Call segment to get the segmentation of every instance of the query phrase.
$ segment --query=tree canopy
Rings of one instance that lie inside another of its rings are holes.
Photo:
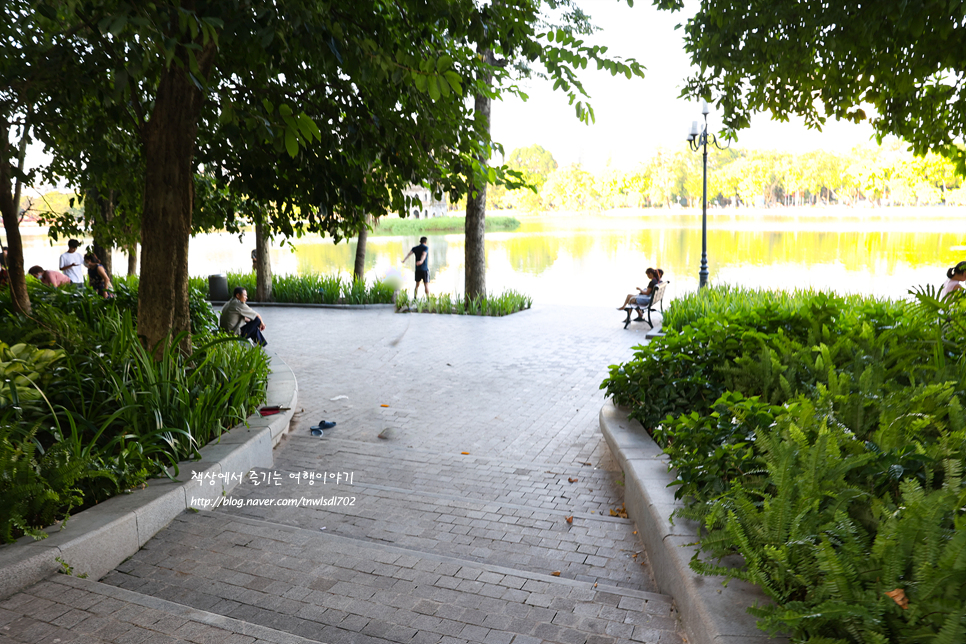
[[[935,150],[956,161],[960,174],[966,172],[966,153],[954,143],[962,142],[966,133],[966,3],[941,0],[882,0],[875,2],[801,2],[790,0],[705,0],[685,26],[685,48],[699,71],[689,79],[682,94],[713,99],[723,109],[725,126],[734,131],[748,126],[751,113],[768,110],[781,121],[800,114],[809,126],[820,128],[829,117],[857,122],[869,118],[880,140],[889,133],[906,140],[918,155]],[[680,10],[684,0],[654,0],[658,8]],[[862,106],[871,105],[876,113],[867,116]]]
[[[192,229],[218,222],[230,226],[240,206],[261,214],[265,224],[286,235],[311,230],[344,237],[358,231],[370,214],[405,210],[403,189],[413,182],[458,196],[479,183],[498,180],[503,169],[485,167],[491,143],[487,130],[463,99],[470,94],[493,96],[515,89],[509,70],[537,64],[570,99],[580,119],[594,118],[576,73],[590,62],[615,74],[642,75],[639,64],[609,59],[605,47],[587,45],[571,31],[547,27],[541,12],[544,6],[567,9],[570,0],[521,0],[478,3],[473,0],[365,0],[337,3],[308,0],[245,0],[229,3],[212,0],[178,0],[132,3],[121,0],[15,0],[0,7],[3,43],[9,59],[0,66],[0,109],[6,133],[31,121],[37,135],[59,159],[54,165],[80,189],[111,190],[143,198],[138,231],[142,240],[139,333],[150,347],[187,328],[187,248]],[[17,170],[7,142],[0,175],[7,186]],[[117,182],[132,175],[141,181],[140,193]],[[477,55],[482,47],[509,64]],[[133,151],[126,163],[117,152]]]

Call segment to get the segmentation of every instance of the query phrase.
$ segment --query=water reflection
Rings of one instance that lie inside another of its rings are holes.
[[[911,285],[943,282],[945,268],[966,257],[966,235],[960,223],[966,210],[949,208],[882,212],[860,212],[841,219],[814,212],[777,214],[773,211],[720,211],[709,217],[708,249],[711,279],[767,288],[809,287],[842,292],[862,292],[894,297],[903,296]],[[643,272],[647,266],[663,267],[670,282],[669,296],[696,289],[701,245],[700,217],[691,212],[664,213],[646,212],[637,216],[528,218],[518,231],[486,234],[487,286],[492,292],[510,288],[533,295],[535,301],[605,305],[646,282]],[[335,244],[326,239],[306,237],[271,252],[276,274],[315,272],[352,274],[356,242]],[[250,270],[249,252],[255,246],[252,235],[237,236],[202,235],[192,240],[189,258],[190,274],[203,275],[231,270]],[[429,235],[431,288],[435,292],[463,292],[464,239],[462,235]],[[411,289],[413,259],[402,265],[401,260],[418,241],[418,236],[369,237],[365,270],[370,280],[399,270]],[[26,265],[56,266],[61,246],[52,247],[42,234],[25,235]],[[116,267],[125,266],[120,252],[114,258]]]

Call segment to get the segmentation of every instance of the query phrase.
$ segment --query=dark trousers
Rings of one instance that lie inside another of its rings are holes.
[[[261,321],[259,317],[256,318],[246,323],[240,330],[240,335],[245,338],[251,340],[260,346],[264,346],[267,345],[267,341],[264,337],[260,329]]]

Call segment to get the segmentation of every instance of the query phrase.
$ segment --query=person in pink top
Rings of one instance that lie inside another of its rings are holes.
[[[27,271],[31,276],[45,284],[60,288],[61,287],[70,284],[71,280],[65,274],[55,270],[45,270],[40,266],[33,266]]]

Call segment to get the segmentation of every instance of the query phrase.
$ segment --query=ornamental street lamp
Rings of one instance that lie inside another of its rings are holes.
[[[703,148],[703,184],[702,207],[702,249],[701,264],[699,272],[699,288],[704,288],[707,284],[709,273],[707,259],[707,170],[708,146],[709,142],[719,149],[723,150],[730,147],[730,143],[723,147],[719,145],[714,134],[709,134],[707,120],[709,110],[707,102],[702,100],[702,114],[704,118],[704,126],[702,131],[698,131],[698,121],[693,121],[687,140],[692,151],[697,152]]]

